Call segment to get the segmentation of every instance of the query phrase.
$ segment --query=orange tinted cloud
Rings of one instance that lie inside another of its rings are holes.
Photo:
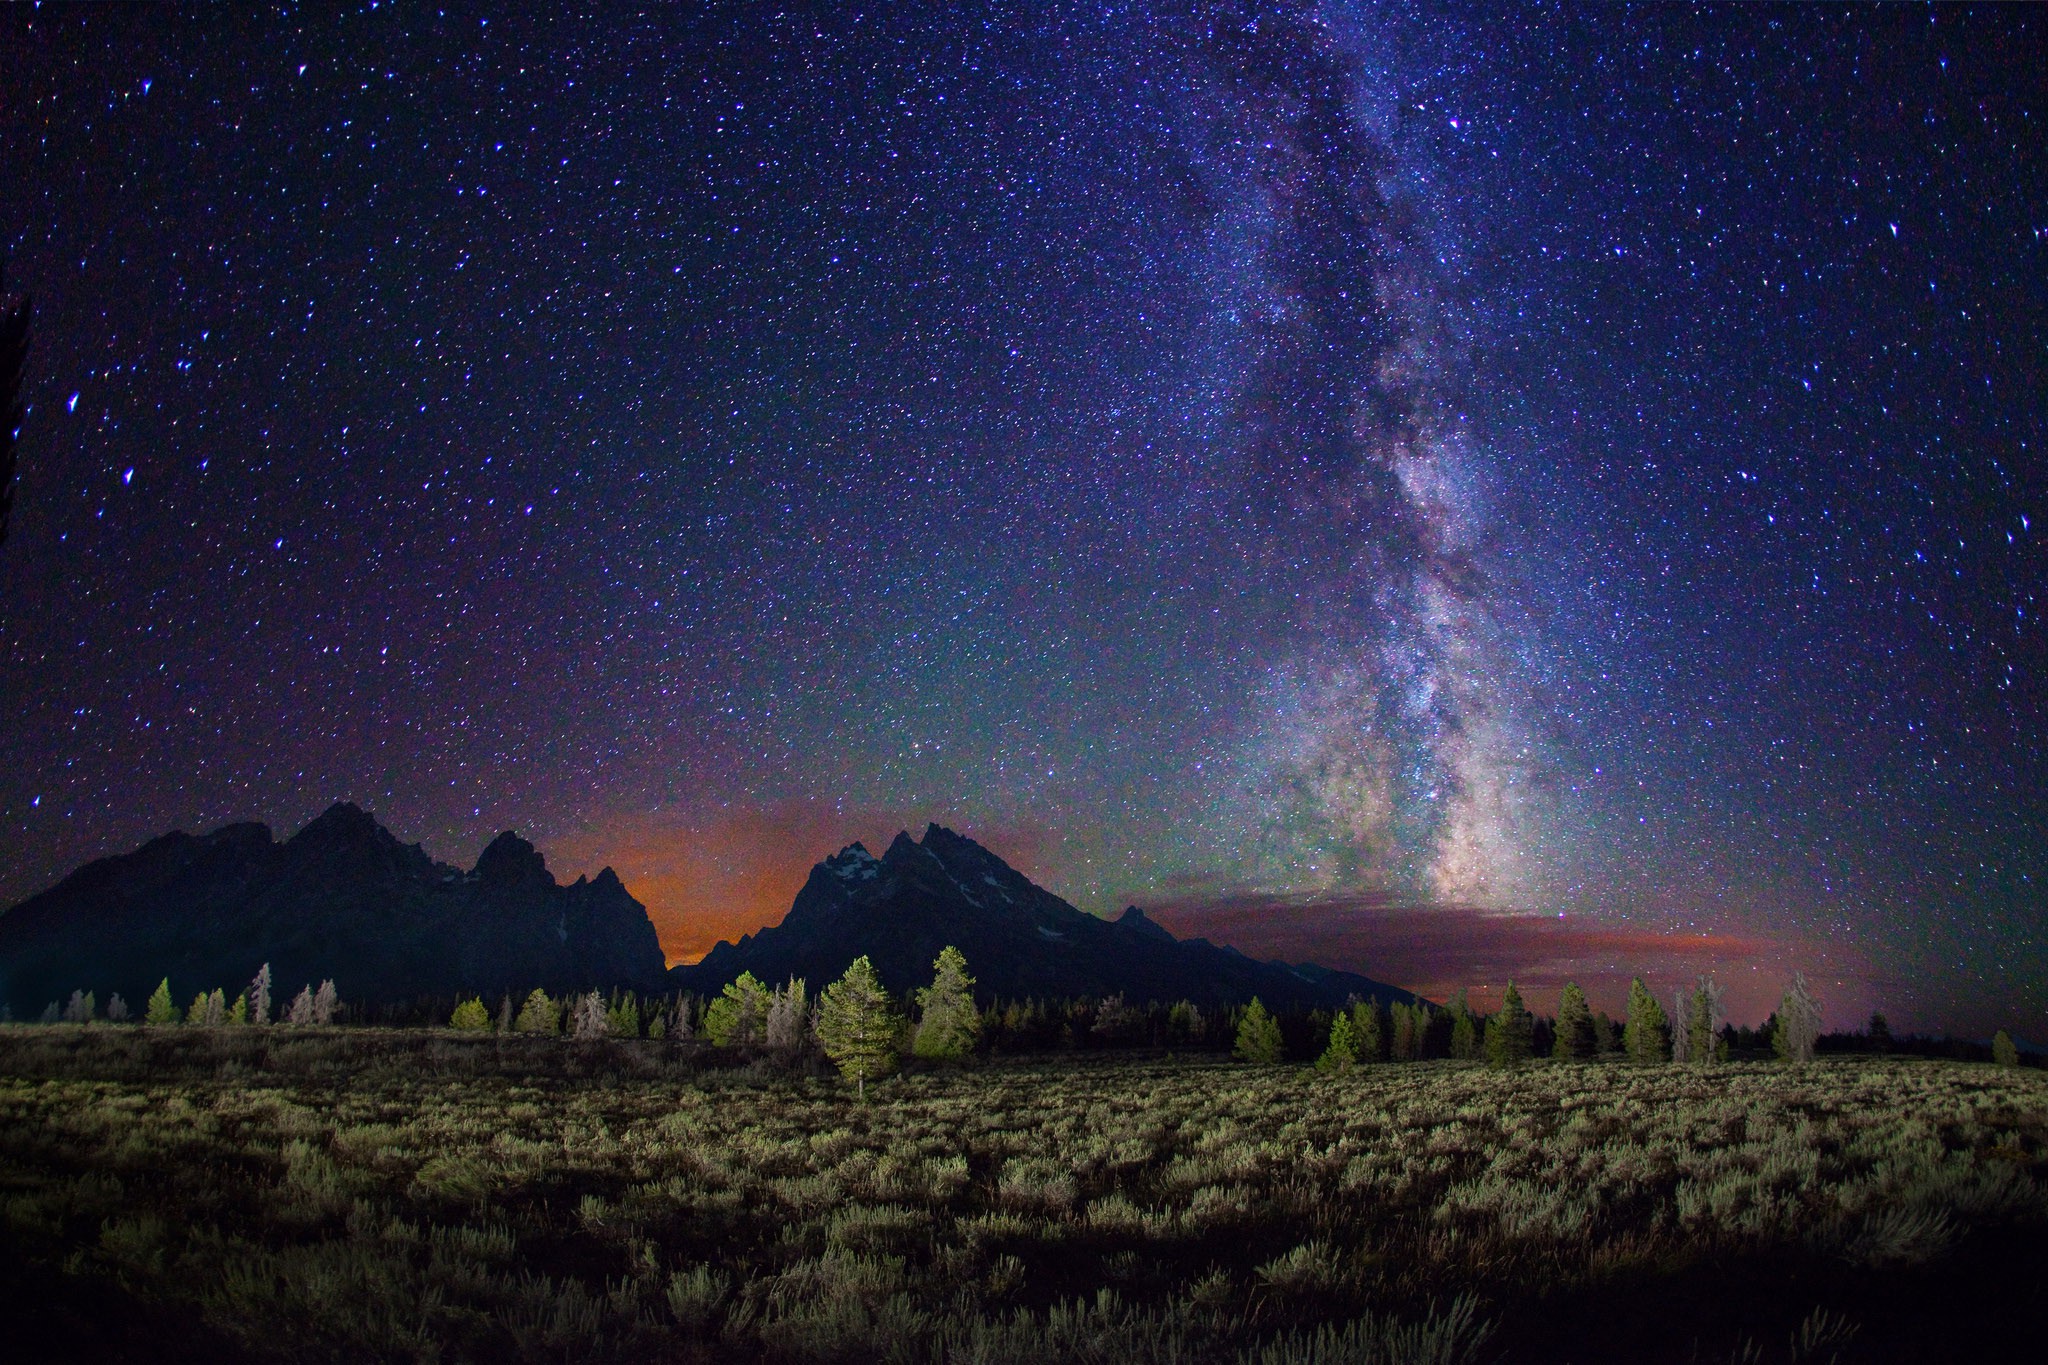
[[[1566,981],[1578,981],[1597,1007],[1619,1014],[1632,978],[1641,976],[1663,997],[1703,973],[1713,973],[1727,991],[1731,1018],[1756,1021],[1773,1009],[1794,966],[1819,977],[1828,965],[1826,955],[1782,936],[1724,930],[1707,933],[1646,928],[1589,918],[1497,913],[1463,907],[1405,905],[1365,895],[1307,899],[1250,894],[1168,902],[1147,909],[1172,932],[1227,943],[1254,956],[1353,970],[1441,1001],[1464,987],[1476,1006],[1491,1008],[1511,978],[1534,1009],[1549,1013]],[[1847,964],[1859,985],[1865,973]]]

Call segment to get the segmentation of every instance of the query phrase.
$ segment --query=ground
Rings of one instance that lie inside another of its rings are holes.
[[[1538,1062],[1507,1072],[1453,1062],[1368,1066],[1343,1077],[1194,1056],[1067,1055],[912,1074],[871,1086],[865,1103],[831,1076],[727,1059],[694,1045],[458,1036],[439,1031],[91,1027],[0,1029],[0,1275],[10,1327],[54,1353],[176,1359],[1235,1361],[1929,1360],[1982,1355],[2048,1331],[2048,1074],[1952,1062],[1868,1058],[1690,1067]]]

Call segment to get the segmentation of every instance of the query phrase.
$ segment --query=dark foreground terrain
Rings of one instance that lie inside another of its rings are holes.
[[[1845,1058],[1803,1068],[1536,1063],[1509,1073],[1449,1062],[1363,1068],[1345,1077],[1188,1058],[1045,1060],[908,1076],[873,1087],[865,1104],[838,1082],[674,1045],[376,1031],[142,1029],[99,1026],[0,1029],[0,1311],[19,1360],[876,1360],[998,1362],[1917,1361],[2028,1358],[2048,1333],[2048,1075],[1945,1062]]]

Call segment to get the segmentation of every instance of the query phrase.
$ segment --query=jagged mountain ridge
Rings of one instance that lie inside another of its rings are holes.
[[[927,984],[938,951],[950,943],[965,953],[984,997],[1049,999],[1121,994],[1130,1002],[1189,1000],[1201,1005],[1240,1003],[1256,996],[1275,1008],[1339,1005],[1352,995],[1413,1002],[1412,993],[1362,976],[1313,966],[1260,961],[1203,939],[1180,940],[1133,905],[1114,921],[1087,914],[1033,883],[976,842],[933,823],[919,842],[901,831],[880,859],[858,842],[815,865],[785,918],[777,925],[717,946],[698,963],[671,970],[677,986],[702,992],[717,991],[745,970],[772,984],[797,976],[817,987],[837,978],[855,957],[866,954],[889,990],[901,992]]]
[[[645,909],[609,869],[566,886],[558,884],[534,846],[510,831],[495,837],[469,872],[433,861],[418,844],[403,845],[361,808],[340,802],[282,843],[262,824],[238,822],[204,835],[169,833],[130,853],[95,861],[0,915],[0,998],[21,1018],[78,989],[123,994],[134,1009],[168,975],[180,1004],[199,991],[219,986],[232,995],[268,960],[281,995],[306,982],[333,977],[346,999],[372,1003],[454,993],[609,987],[663,988],[666,959]]]

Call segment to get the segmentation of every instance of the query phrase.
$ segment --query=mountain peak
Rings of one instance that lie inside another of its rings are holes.
[[[1176,941],[1171,932],[1149,918],[1141,908],[1134,904],[1127,906],[1115,923],[1151,937],[1171,942]]]
[[[483,851],[474,867],[474,875],[486,883],[498,885],[533,883],[551,887],[555,885],[554,878],[547,871],[543,855],[527,840],[508,830],[498,834]]]

